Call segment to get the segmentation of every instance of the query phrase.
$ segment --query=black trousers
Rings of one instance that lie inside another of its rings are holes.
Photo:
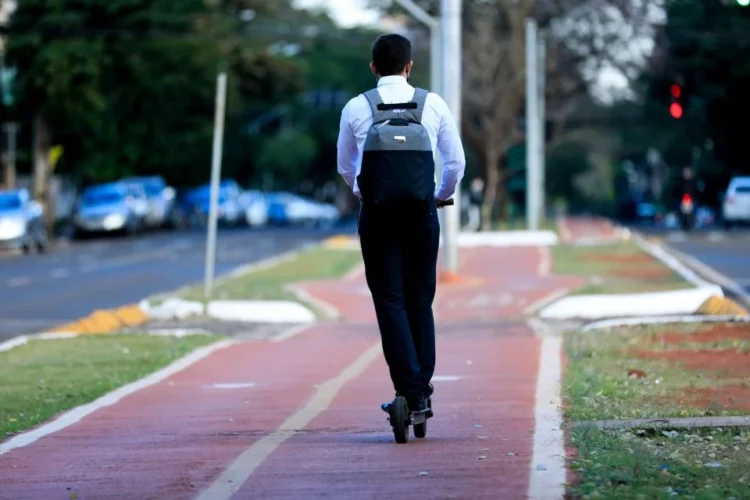
[[[434,200],[424,203],[384,208],[363,204],[360,211],[359,232],[367,283],[373,298],[384,354],[396,392],[407,397],[418,397],[426,392],[435,368],[435,328],[432,307],[436,289],[436,270],[439,242],[440,228]]]

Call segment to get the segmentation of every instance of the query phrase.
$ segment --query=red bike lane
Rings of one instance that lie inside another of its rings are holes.
[[[303,285],[307,292],[341,311],[343,322],[318,325],[282,342],[249,342],[227,347],[156,385],[144,389],[30,445],[0,456],[0,498],[69,498],[72,491],[80,498],[379,498],[385,495],[418,495],[425,498],[525,498],[529,490],[535,449],[535,406],[539,405],[540,340],[524,322],[523,313],[532,303],[556,291],[578,284],[577,280],[549,276],[548,253],[536,248],[481,248],[462,251],[462,284],[440,287],[435,309],[438,319],[438,359],[435,382],[435,417],[428,422],[428,438],[397,446],[379,403],[393,397],[364,278]],[[215,384],[249,384],[243,388],[218,388]]]

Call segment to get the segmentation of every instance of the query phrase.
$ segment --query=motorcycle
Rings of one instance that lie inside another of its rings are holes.
[[[694,213],[695,211],[693,198],[690,194],[686,193],[682,196],[680,203],[680,222],[683,230],[688,231],[694,227],[695,221],[695,217]]]

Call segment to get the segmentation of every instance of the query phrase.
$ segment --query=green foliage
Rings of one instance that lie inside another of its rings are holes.
[[[285,182],[299,182],[303,180],[305,172],[303,168],[309,165],[315,158],[317,151],[317,144],[311,136],[305,132],[290,129],[282,131],[266,140],[262,145],[257,162],[261,170],[274,172],[275,176]]]
[[[31,125],[36,116],[43,117],[50,131],[50,143],[63,145],[66,152],[56,170],[86,181],[105,181],[132,174],[160,174],[179,188],[207,181],[209,172],[217,69],[223,65],[229,70],[223,173],[244,182],[268,171],[291,185],[316,170],[320,179],[335,177],[335,146],[341,102],[325,110],[299,106],[306,90],[344,91],[348,99],[374,84],[368,69],[369,46],[376,34],[367,31],[339,29],[327,15],[292,9],[291,0],[223,0],[215,3],[201,0],[90,0],[84,3],[70,0],[20,0],[10,24],[6,65],[17,69],[15,85],[16,109],[23,126],[19,158],[21,169],[29,170]],[[281,104],[289,104],[290,113],[278,115],[248,137],[248,125]],[[295,132],[279,132],[279,119],[292,120]]]

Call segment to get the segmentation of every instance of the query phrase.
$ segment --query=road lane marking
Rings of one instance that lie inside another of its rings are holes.
[[[565,493],[566,473],[564,440],[561,411],[561,375],[562,339],[558,336],[551,336],[545,332],[538,332],[544,335],[540,340],[539,368],[536,385],[535,404],[535,419],[528,496],[529,500],[551,500],[562,499]],[[529,325],[535,332],[538,326],[530,322]]]
[[[304,429],[312,419],[327,409],[342,388],[349,382],[361,374],[381,352],[381,343],[379,341],[372,345],[352,363],[334,378],[329,379],[319,386],[314,394],[304,407],[292,415],[273,432],[261,438],[243,452],[219,477],[215,482],[198,496],[198,500],[215,500],[230,499],[242,486],[267,457],[283,443],[298,431]]]
[[[210,385],[204,386],[204,388],[215,389],[238,389],[251,388],[256,386],[257,384],[253,382],[247,382],[245,383],[218,383]]]
[[[538,263],[537,272],[539,276],[544,277],[548,276],[551,271],[551,253],[549,248],[545,246],[540,246],[538,249],[540,255],[540,259]]]
[[[166,367],[139,380],[119,388],[86,405],[79,406],[63,414],[55,420],[33,430],[19,434],[4,443],[0,443],[0,456],[14,449],[27,446],[46,436],[64,429],[80,421],[87,416],[102,408],[114,405],[125,397],[138,391],[156,384],[169,377],[185,369],[216,351],[237,343],[233,340],[228,340],[215,343],[196,350],[189,354],[175,361]]]
[[[431,382],[450,382],[457,381],[462,377],[458,376],[442,375],[432,376]]]
[[[27,285],[31,282],[30,278],[26,277],[18,277],[10,279],[6,282],[6,283],[8,287],[13,288],[21,287]]]

